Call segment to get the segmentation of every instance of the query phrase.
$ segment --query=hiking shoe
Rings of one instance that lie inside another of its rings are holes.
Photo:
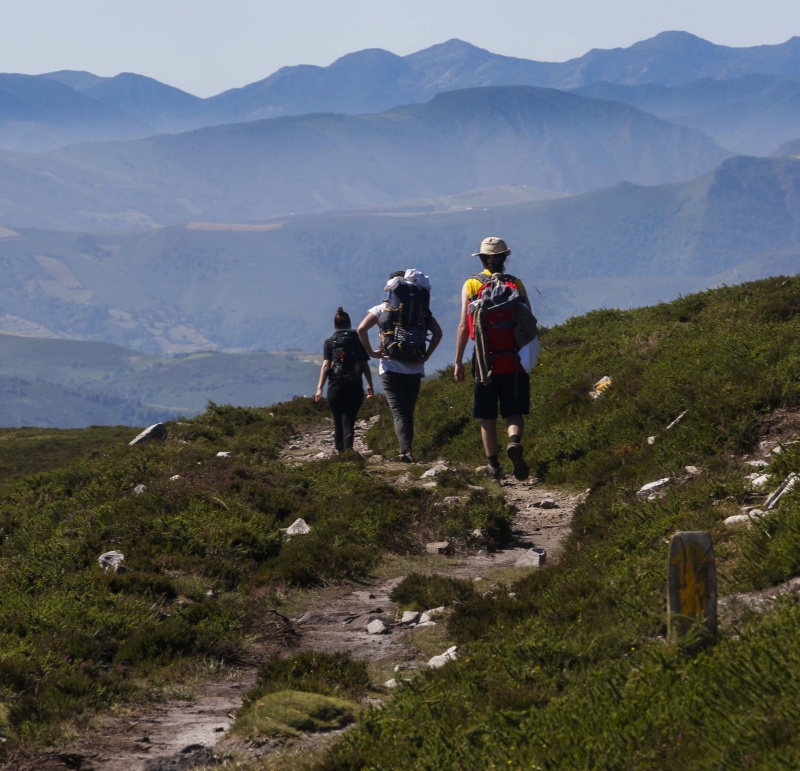
[[[491,464],[487,464],[476,469],[476,473],[487,476],[494,480],[499,481],[503,479],[505,475],[500,467],[495,468]]]
[[[406,453],[402,453],[398,455],[393,459],[395,462],[408,463],[413,463],[414,461],[413,455],[407,452]]]
[[[508,444],[506,451],[507,456],[513,465],[513,475],[517,480],[522,481],[528,478],[530,469],[524,458],[524,451],[522,445],[517,442],[512,442]]]

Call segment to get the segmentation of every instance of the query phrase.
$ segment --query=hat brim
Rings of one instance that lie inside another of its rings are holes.
[[[487,257],[496,256],[506,256],[510,255],[511,251],[510,249],[501,252],[488,254],[479,252],[478,253],[474,253],[470,256],[476,257],[477,256],[483,256]]]

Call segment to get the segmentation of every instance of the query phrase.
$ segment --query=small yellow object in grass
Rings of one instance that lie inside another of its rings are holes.
[[[612,385],[612,380],[609,376],[604,376],[594,385],[592,390],[590,393],[591,397],[596,399],[606,390]]]

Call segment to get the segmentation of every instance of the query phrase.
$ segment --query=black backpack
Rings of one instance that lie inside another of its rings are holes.
[[[329,372],[329,381],[333,384],[358,381],[361,377],[360,358],[360,342],[356,331],[352,329],[334,331],[332,338],[332,351],[331,368]]]
[[[429,320],[431,315],[429,310],[430,294],[429,290],[407,281],[401,281],[387,293],[383,309],[378,316],[378,323],[383,349],[390,358],[406,362],[422,362],[426,352]]]

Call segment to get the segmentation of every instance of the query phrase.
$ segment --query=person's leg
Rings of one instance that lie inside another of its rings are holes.
[[[415,429],[414,421],[416,404],[420,393],[422,376],[420,375],[406,375],[405,390],[405,431],[407,442],[407,452],[410,456],[412,454]]]
[[[355,424],[359,410],[364,400],[364,392],[359,382],[358,386],[351,386],[347,392],[347,398],[341,419],[344,450],[353,450],[355,428]]]
[[[521,441],[524,428],[524,417],[521,415],[515,415],[507,417],[507,432],[510,439],[515,436],[517,437],[517,441]]]
[[[346,404],[346,399],[339,384],[331,384],[328,389],[327,393],[327,397],[333,417],[334,425],[334,445],[336,452],[342,452],[344,449],[344,436],[342,420]]]
[[[496,479],[502,478],[502,473],[498,456],[496,421],[498,412],[498,404],[496,392],[492,381],[482,384],[476,380],[474,386],[473,417],[480,419],[481,423],[481,437],[488,463],[487,472]]]
[[[412,450],[414,433],[413,422],[414,409],[420,388],[421,377],[416,375],[407,375],[390,371],[381,374],[381,381],[392,415],[401,454],[410,454]]]
[[[500,376],[497,383],[500,405],[500,414],[506,419],[509,442],[506,449],[507,456],[512,463],[514,477],[521,481],[528,478],[530,471],[529,467],[524,457],[524,451],[521,441],[524,425],[524,415],[530,411],[530,397],[529,378],[526,372]]]
[[[496,425],[496,420],[483,419],[481,422],[481,435],[483,444],[487,458],[498,455],[498,449]]]

